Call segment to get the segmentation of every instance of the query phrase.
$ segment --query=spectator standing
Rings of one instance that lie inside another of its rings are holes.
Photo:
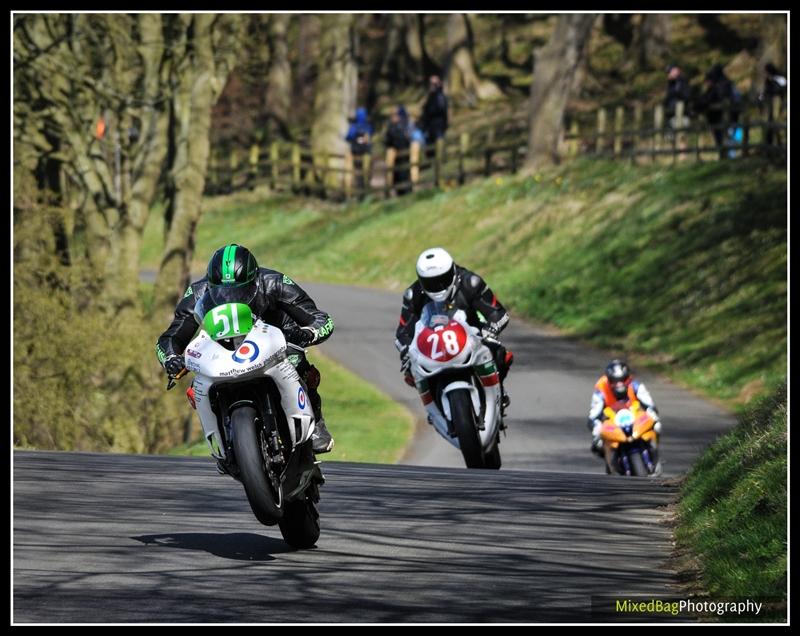
[[[412,139],[412,126],[407,113],[403,105],[399,105],[391,114],[389,126],[386,135],[385,144],[387,148],[393,148],[397,151],[393,172],[396,195],[401,196],[411,191],[409,163],[409,151]]]
[[[771,146],[779,137],[773,126],[776,116],[782,109],[785,103],[788,85],[787,78],[779,71],[775,65],[770,62],[765,65],[766,76],[764,86],[762,91],[758,96],[761,106],[766,108],[769,125],[767,129],[766,143]]]
[[[443,92],[442,83],[440,77],[436,75],[431,75],[429,83],[429,92],[425,103],[423,109],[420,125],[425,134],[427,143],[432,144],[444,136],[448,125],[448,102],[446,97]]]
[[[705,91],[698,103],[699,108],[704,111],[707,121],[712,127],[715,141],[720,153],[720,158],[734,157],[736,152],[728,147],[741,138],[741,128],[737,125],[742,108],[742,96],[731,80],[726,75],[720,64],[715,64],[707,73],[705,77]]]
[[[356,184],[359,189],[363,191],[370,178],[366,173],[364,158],[371,153],[372,137],[374,131],[372,126],[368,120],[366,108],[360,107],[356,110],[355,119],[350,126],[345,139],[350,143],[350,151],[353,157],[354,170],[357,176]]]
[[[687,112],[690,104],[691,90],[688,82],[683,74],[682,69],[677,65],[673,64],[667,67],[667,89],[664,101],[664,108],[667,124],[667,137],[671,140],[673,136],[677,135],[678,148],[682,151],[686,150],[686,134],[680,130],[689,128],[691,121]],[[680,101],[684,103],[684,109],[682,117],[678,118],[677,105]],[[682,153],[681,160],[686,156]]]

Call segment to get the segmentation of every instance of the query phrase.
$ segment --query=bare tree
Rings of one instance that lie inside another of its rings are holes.
[[[638,28],[635,37],[635,45],[640,69],[652,68],[663,62],[670,48],[671,26],[672,16],[668,14],[662,14],[648,13],[641,16]]]
[[[441,74],[442,70],[440,66],[432,60],[427,50],[425,43],[425,16],[420,14],[404,14],[404,20],[405,44],[408,55],[413,62],[416,72],[418,78],[423,80],[432,74]]]
[[[528,172],[558,161],[557,148],[567,101],[574,83],[574,76],[583,55],[597,14],[560,14],[555,29],[547,44],[535,54],[535,70],[531,90],[529,112],[529,134],[525,168]]]
[[[174,148],[168,177],[165,246],[154,289],[154,312],[165,313],[173,309],[180,294],[189,282],[191,261],[193,256],[195,229],[200,217],[210,145],[211,111],[239,54],[239,39],[245,25],[239,14],[181,14],[175,17],[177,21],[173,51],[171,144]]]
[[[290,18],[289,14],[274,14],[270,16],[268,31],[269,53],[269,60],[268,83],[265,97],[267,112],[271,121],[284,137],[289,137],[288,121],[289,122],[292,82],[292,76],[288,53],[288,43],[287,34]]]
[[[167,147],[166,81],[163,71],[167,55],[160,14],[27,14],[15,16],[14,35],[15,75],[15,136],[19,148],[27,147],[31,155],[53,153],[62,172],[60,194],[73,209],[85,237],[85,253],[96,276],[96,299],[118,312],[138,305],[139,255],[142,235],[154,197]]]
[[[347,127],[347,118],[355,111],[357,87],[357,67],[355,61],[355,34],[353,16],[349,14],[326,14],[320,17],[322,34],[319,43],[320,48],[318,62],[319,68],[326,70],[317,77],[314,101],[314,113],[311,131],[311,142],[315,168],[318,174],[325,174],[326,185],[336,189],[339,185],[344,164],[342,158],[348,148],[344,138]]]
[[[455,101],[462,99],[472,106],[478,100],[491,99],[501,97],[502,93],[494,83],[480,78],[475,68],[473,48],[473,39],[469,16],[465,14],[454,13],[449,16],[447,24],[447,45],[448,51],[445,66],[445,81],[448,95]]]

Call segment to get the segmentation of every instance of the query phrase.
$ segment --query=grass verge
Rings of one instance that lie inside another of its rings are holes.
[[[787,567],[787,401],[785,385],[781,385],[774,392],[754,402],[740,417],[740,422],[733,430],[707,449],[688,474],[682,487],[675,534],[676,543],[683,556],[682,568],[696,574],[700,590],[711,599],[773,599],[766,616],[760,616],[759,620],[786,621]]]

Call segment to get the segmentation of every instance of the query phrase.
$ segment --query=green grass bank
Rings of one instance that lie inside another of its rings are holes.
[[[727,435],[721,438],[704,453],[686,477],[678,510],[678,525],[675,536],[680,551],[687,555],[687,567],[697,572],[701,589],[712,598],[744,599],[765,598],[774,599],[765,618],[777,621],[786,619],[787,567],[787,403],[786,388],[784,384],[770,394],[759,399],[741,414],[739,424]]]
[[[438,244],[448,249],[459,263],[482,274],[513,314],[554,324],[566,334],[630,356],[635,364],[644,364],[735,408],[774,386],[786,375],[787,228],[786,169],[755,159],[670,166],[587,160],[578,161],[528,177],[495,177],[447,191],[419,193],[402,198],[345,205],[253,192],[209,199],[198,229],[195,271],[203,271],[208,255],[225,241],[242,242],[265,264],[305,280],[385,287],[400,292],[414,277],[415,258],[423,248]],[[160,222],[155,216],[147,230],[145,266],[156,268],[160,246]]]

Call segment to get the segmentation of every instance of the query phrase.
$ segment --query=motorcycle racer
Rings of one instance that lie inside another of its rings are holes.
[[[621,400],[631,402],[637,399],[655,421],[654,431],[659,435],[661,431],[661,421],[653,399],[644,384],[634,378],[627,363],[620,359],[613,359],[607,365],[604,374],[596,381],[592,395],[587,425],[592,433],[591,451],[599,456],[603,455],[603,444],[600,434],[602,419],[603,409]]]
[[[503,382],[513,361],[513,355],[496,339],[508,324],[509,315],[490,288],[480,276],[469,270],[456,264],[449,253],[440,246],[423,250],[416,263],[417,280],[405,290],[395,343],[401,358],[401,368],[407,384],[414,386],[414,381],[409,371],[409,347],[414,335],[415,325],[421,314],[424,305],[431,301],[442,302],[465,311],[469,324],[480,329],[485,342],[492,352],[499,374],[502,392],[502,404],[503,414],[510,403],[510,398],[503,388]]]
[[[287,342],[303,348],[323,343],[333,332],[333,319],[325,312],[319,309],[305,291],[286,275],[280,272],[258,266],[255,258],[247,248],[237,244],[229,244],[216,250],[209,262],[206,275],[190,284],[176,308],[174,317],[170,325],[158,339],[156,346],[157,357],[168,374],[173,378],[185,367],[183,353],[198,328],[194,310],[198,301],[211,306],[233,302],[247,303],[255,316],[283,331]],[[334,440],[327,429],[321,410],[321,398],[317,390],[320,380],[319,370],[309,363],[304,353],[296,353],[288,356],[306,385],[316,422],[316,431],[313,437],[313,449],[316,454],[328,452],[334,448]]]

